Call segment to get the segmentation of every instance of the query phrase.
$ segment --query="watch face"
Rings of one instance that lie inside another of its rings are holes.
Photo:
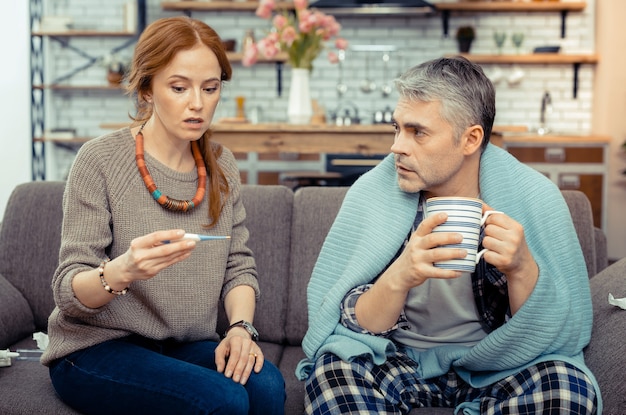
[[[258,333],[256,329],[249,323],[244,321],[243,326],[251,335],[252,336],[252,340],[256,341],[258,338]]]
[[[238,326],[243,328],[250,334],[253,341],[257,341],[258,339],[258,333],[257,331],[252,324],[246,321],[242,320],[231,325],[226,332],[228,332],[229,329],[234,327],[238,327]]]

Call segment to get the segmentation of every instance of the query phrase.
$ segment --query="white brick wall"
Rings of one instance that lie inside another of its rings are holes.
[[[541,13],[452,13],[449,23],[450,35],[444,39],[441,17],[351,17],[338,19],[343,26],[342,35],[353,45],[392,45],[398,49],[390,54],[389,77],[395,76],[404,69],[428,59],[456,52],[455,32],[457,27],[468,24],[476,26],[477,36],[472,47],[474,53],[496,53],[496,48],[492,36],[494,30],[505,31],[509,35],[503,53],[515,52],[509,37],[512,32],[523,32],[525,37],[521,53],[530,52],[535,46],[560,44],[564,53],[593,53],[595,49],[594,26],[595,0],[588,0],[587,8],[581,13],[569,12],[567,19],[567,37],[560,39],[561,18],[559,12]],[[554,111],[548,119],[552,128],[567,131],[589,132],[591,127],[594,75],[594,65],[582,64],[579,74],[578,97],[573,99],[573,65],[521,65],[525,77],[520,84],[511,86],[504,80],[497,84],[497,124],[512,124],[536,127],[539,120],[540,100],[545,90],[551,93]],[[50,92],[46,113],[47,127],[74,127],[81,136],[97,136],[107,131],[98,127],[100,123],[125,122],[132,105],[123,94],[115,92]],[[232,116],[235,112],[234,96],[246,96],[246,108],[262,107],[262,121],[279,121],[285,119],[290,71],[288,65],[283,68],[283,97],[276,96],[276,70],[273,64],[259,64],[249,69],[235,63],[233,79],[226,89],[215,117]],[[373,112],[395,104],[397,96],[382,97],[379,90],[366,95],[359,90],[359,84],[366,76],[365,59],[368,54],[370,63],[369,74],[379,86],[385,80],[381,53],[349,51],[344,62],[344,81],[350,89],[343,99],[357,104],[363,123],[371,122]],[[47,12],[72,16],[77,28],[105,30],[123,30],[123,0],[112,0],[100,4],[87,0],[44,0]],[[205,21],[216,29],[224,39],[233,38],[240,44],[246,29],[254,28],[258,39],[268,27],[267,21],[257,18],[253,12],[194,12],[192,16]],[[338,78],[338,68],[328,63],[324,53],[314,64],[311,95],[330,112],[341,104],[335,89]],[[86,63],[85,59],[54,41],[46,40],[48,47],[46,58],[46,83]],[[86,51],[92,56],[102,56],[110,49],[124,42],[125,38],[71,38],[71,44]],[[73,84],[106,84],[104,67],[95,66],[75,75],[69,82]],[[161,10],[161,0],[147,0],[148,23],[158,18],[178,14]],[[483,65],[488,74],[499,68],[507,76],[514,70],[513,65]],[[127,58],[133,53],[131,46],[119,54]],[[71,163],[71,153],[64,152],[58,156]]]

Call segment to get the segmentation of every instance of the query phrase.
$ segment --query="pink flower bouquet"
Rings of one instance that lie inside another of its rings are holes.
[[[266,58],[272,59],[280,52],[286,52],[288,56],[288,63],[295,68],[312,69],[312,63],[324,48],[324,42],[329,41],[334,38],[334,47],[344,51],[349,44],[345,39],[338,37],[341,27],[334,17],[315,10],[308,10],[308,0],[294,0],[294,6],[295,14],[287,11],[283,11],[274,15],[272,21],[272,28],[269,34],[246,50],[243,59],[243,66],[250,66],[255,64],[260,54]],[[270,19],[275,11],[276,5],[275,0],[261,0],[259,6],[256,11],[256,15],[265,19]],[[337,54],[333,51],[329,51],[328,56],[330,62],[334,63],[338,62]]]

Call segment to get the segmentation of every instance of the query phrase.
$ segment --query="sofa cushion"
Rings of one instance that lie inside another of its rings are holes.
[[[591,340],[585,351],[585,359],[587,364],[597,378],[604,402],[604,414],[626,414],[626,384],[623,372],[626,367],[626,341],[624,341],[624,334],[626,318],[626,310],[608,304],[608,294],[612,293],[616,298],[626,297],[626,258],[610,266],[590,280],[592,295],[594,322]]]
[[[51,280],[58,263],[58,256],[63,213],[62,210],[63,182],[29,182],[16,187],[10,197],[6,208],[0,235],[0,268],[0,272],[26,299],[32,311],[37,330],[46,330],[48,317],[54,307],[53,298],[51,294]]]
[[[0,399],[0,414],[27,414],[50,415],[78,415],[79,413],[65,404],[57,397],[50,380],[48,368],[44,366],[38,361],[13,359],[12,366],[0,368],[0,388],[2,399]],[[36,349],[36,342],[31,338],[27,338],[11,346],[11,350],[20,349]]]
[[[11,398],[0,401],[0,414],[27,414],[50,415],[74,415],[80,413],[72,409],[57,398],[48,374],[48,368],[35,361],[17,361],[9,368],[0,368],[0,388],[2,395]]]
[[[279,343],[284,343],[287,306],[287,300],[289,263],[290,237],[293,201],[293,192],[285,186],[269,186],[243,185],[242,190],[242,200],[246,210],[247,218],[246,222],[250,235],[248,245],[253,252],[256,260],[261,297],[256,307],[254,323],[260,335],[261,340]]]
[[[304,414],[304,400],[305,392],[304,388],[305,382],[297,379],[295,375],[295,368],[299,361],[306,357],[300,346],[286,346],[283,351],[281,359],[278,366],[285,379],[286,391],[286,395],[285,414]]]
[[[26,300],[20,292],[8,281],[0,274],[0,349],[5,349],[14,343],[32,334],[35,330],[33,315],[29,306]]]
[[[291,254],[290,283],[288,305],[288,316],[286,330],[287,340],[290,345],[300,345],[308,326],[308,319],[306,295],[307,286],[315,263],[327,234],[338,212],[348,187],[303,187],[296,191],[294,197],[292,235],[298,235],[291,242]]]

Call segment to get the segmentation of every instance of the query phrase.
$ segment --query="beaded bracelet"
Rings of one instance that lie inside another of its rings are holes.
[[[124,295],[128,292],[129,288],[127,287],[122,290],[118,291],[112,289],[108,284],[104,278],[104,269],[105,265],[109,260],[110,259],[105,259],[107,260],[102,261],[98,269],[100,279],[101,283],[105,290],[111,294],[116,295]]]

